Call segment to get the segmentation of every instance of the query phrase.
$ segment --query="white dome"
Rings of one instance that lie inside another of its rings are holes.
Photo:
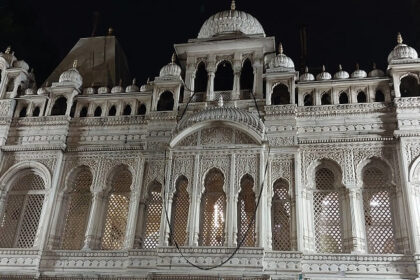
[[[356,66],[356,70],[351,74],[351,78],[365,78],[367,77],[367,73],[363,70],[359,69],[359,65],[357,63]]]
[[[315,79],[314,75],[310,73],[309,74],[308,67],[305,67],[305,72],[299,77],[299,81],[303,82],[310,81],[314,81]]]
[[[40,87],[37,91],[37,95],[44,95],[48,94],[48,89],[47,91],[48,83],[47,81],[45,87]]]
[[[23,60],[17,60],[19,61],[15,61],[13,64],[13,67],[20,68],[25,69],[23,70],[29,71],[29,65]]]
[[[236,10],[235,3],[236,2],[232,1],[232,5],[230,10],[219,12],[207,19],[202,26],[198,35],[198,39],[205,38],[212,38],[212,37],[228,33],[234,33],[238,32],[242,33],[246,35],[259,35],[266,36],[262,26],[257,19],[248,13]]]
[[[162,77],[180,77],[181,73],[181,67],[175,63],[175,54],[173,54],[172,59],[172,61],[168,64],[161,68],[159,76]]]
[[[320,81],[323,80],[331,80],[331,78],[332,78],[330,73],[326,72],[325,67],[323,64],[322,68],[322,72],[320,73],[316,76],[316,80]]]
[[[80,74],[76,68],[77,66],[77,61],[75,61],[72,68],[62,73],[59,78],[59,83],[71,83],[75,84],[77,88],[80,88],[82,86],[83,82],[82,76]]]
[[[120,85],[119,85],[112,87],[111,92],[112,93],[120,93],[124,92],[124,90],[122,86]]]
[[[294,63],[291,58],[290,58],[283,53],[283,48],[281,42],[279,45],[279,54],[272,59],[269,64],[269,68],[272,70],[279,71],[294,71]]]
[[[25,95],[34,95],[35,93],[35,89],[31,88],[27,88],[25,91]]]
[[[136,79],[134,78],[131,85],[127,86],[125,91],[128,93],[131,92],[137,92],[139,91],[139,87],[136,84]]]
[[[98,94],[102,94],[109,93],[109,88],[105,86],[101,87],[98,89]]]
[[[418,59],[418,55],[415,49],[405,44],[403,44],[403,40],[401,35],[402,34],[398,33],[397,40],[397,44],[388,56],[388,60],[387,58],[389,65],[393,60],[412,59]]]
[[[339,71],[334,74],[334,79],[347,79],[349,78],[349,74],[348,72],[343,70],[341,64],[339,66]]]
[[[374,62],[373,67],[373,69],[368,73],[368,77],[383,77],[385,75],[384,71],[381,70],[376,68],[376,64]]]
[[[95,94],[96,92],[95,88],[91,86],[91,87],[86,88],[83,90],[83,94],[87,94],[87,95],[91,94]]]

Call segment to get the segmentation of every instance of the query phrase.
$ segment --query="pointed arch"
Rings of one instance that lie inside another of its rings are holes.
[[[67,108],[67,98],[63,96],[59,96],[55,101],[53,106],[51,110],[51,116],[65,115]]]
[[[341,92],[339,96],[339,104],[347,104],[349,103],[349,99],[347,93],[345,92]]]
[[[207,89],[208,75],[205,64],[202,60],[198,65],[195,73],[194,84],[194,92],[206,92]]]
[[[215,74],[214,85],[214,91],[225,91],[232,90],[233,88],[233,82],[234,76],[232,67],[231,62],[224,60],[219,63]]]
[[[287,251],[291,250],[291,202],[289,192],[289,182],[281,177],[274,182],[273,187],[273,193],[271,210],[272,228],[272,246],[273,250]]]
[[[199,246],[224,246],[225,241],[226,196],[223,189],[224,183],[224,174],[217,168],[212,168],[207,173],[204,180],[204,192],[201,199],[200,216],[200,227]]]
[[[287,86],[281,83],[279,83],[273,87],[273,89],[271,97],[271,104],[274,105],[281,105],[290,104],[290,95],[289,90]]]
[[[238,198],[237,212],[238,218],[237,216],[238,230],[237,241],[238,245],[244,239],[242,246],[249,247],[253,247],[256,245],[255,234],[255,218],[254,216],[256,208],[256,199],[255,194],[253,190],[254,184],[254,180],[252,176],[246,173],[241,179],[240,183],[241,189]],[[248,230],[248,226],[251,228]]]
[[[166,91],[161,94],[160,95],[159,100],[157,104],[157,111],[172,111],[174,106],[174,100],[173,93],[169,91]]]
[[[240,78],[240,89],[243,90],[247,90],[251,91],[253,90],[254,78],[254,70],[252,66],[252,64],[249,58],[246,58],[244,62],[242,68]]]
[[[321,97],[321,105],[329,105],[333,104],[331,102],[331,94],[328,92],[324,92]]]
[[[149,184],[147,200],[146,201],[144,225],[142,248],[152,249],[157,247],[159,241],[160,231],[160,226],[162,211],[162,198],[161,196],[162,186],[159,182],[155,180]]]
[[[173,231],[172,234],[172,240],[170,240],[170,244],[175,244],[175,242],[180,246],[187,244],[187,230],[189,210],[189,196],[187,188],[188,188],[188,180],[183,174],[177,178],[175,185],[175,192],[173,197],[171,217],[171,223]]]
[[[359,93],[358,91],[357,98],[357,103],[366,103],[367,101],[367,97],[364,91],[360,91]]]
[[[417,75],[409,73],[410,74],[405,75],[400,81],[400,91],[401,97],[410,97],[419,96],[420,92],[419,80]]]

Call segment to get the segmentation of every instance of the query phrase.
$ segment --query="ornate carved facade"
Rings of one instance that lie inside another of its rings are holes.
[[[316,75],[296,72],[292,59],[286,56],[281,45],[276,56],[275,38],[266,36],[258,20],[246,13],[238,11],[233,3],[231,9],[212,16],[204,23],[197,38],[174,46],[176,55],[154,80],[138,88],[135,81],[124,89],[121,83],[109,89],[105,80],[95,80],[80,51],[80,57],[71,52],[68,56],[79,61],[63,71],[59,78],[36,89],[35,77],[24,60],[17,60],[10,48],[0,55],[0,279],[8,279],[254,279],[374,279],[420,279],[420,62],[414,49],[404,44],[400,35],[396,46],[389,55],[387,73],[375,68],[368,73],[358,68],[351,74],[340,68],[334,76],[324,70]],[[94,85],[84,83],[85,74]]]

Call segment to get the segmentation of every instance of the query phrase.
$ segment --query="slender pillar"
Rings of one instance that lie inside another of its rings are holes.
[[[198,246],[199,234],[199,223],[200,215],[201,197],[201,193],[202,187],[199,181],[199,175],[200,155],[196,154],[194,160],[194,169],[192,183],[192,191],[190,201],[191,199],[190,208],[190,219],[189,240],[188,244],[191,246]]]
[[[354,187],[349,189],[348,194],[350,210],[351,228],[351,239],[352,249],[351,253],[366,253],[366,243],[364,219],[363,201],[363,197],[361,188]]]
[[[92,202],[87,226],[84,243],[83,250],[97,249],[100,245],[100,241],[97,235],[97,229],[99,220],[100,220],[103,201],[104,197],[102,192],[95,192],[92,198]]]
[[[145,201],[142,199],[140,199],[138,208],[138,212],[136,226],[134,241],[133,248],[141,248],[143,243],[144,224],[145,214]]]
[[[264,79],[262,78],[263,72],[263,67],[262,60],[259,58],[255,58],[253,65],[254,71],[254,86],[253,84],[254,89],[254,93],[256,97],[256,98],[261,99],[263,98],[263,85]]]
[[[235,181],[236,183],[235,174],[235,162],[236,158],[234,153],[231,155],[230,180],[229,184],[226,188],[227,192],[227,212],[225,224],[226,237],[225,242],[229,246],[236,246],[237,242],[237,233],[238,229],[237,226],[238,222],[237,217],[237,191],[239,186],[236,186]]]
[[[166,167],[164,176],[166,177],[165,182],[164,188],[165,188],[163,200],[161,220],[160,233],[160,237],[159,242],[160,246],[168,246],[168,242],[170,230],[168,222],[171,218],[172,194],[170,194],[171,177],[172,171],[172,152],[170,152],[168,158],[165,163]],[[164,211],[166,206],[166,212]]]
[[[208,70],[208,75],[207,92],[206,101],[213,101],[214,99],[214,82],[215,74],[214,70]]]
[[[267,201],[267,182],[265,179],[265,167],[266,163],[265,158],[265,153],[264,149],[260,150],[259,167],[259,186],[256,191],[259,193],[261,187],[265,188],[261,194],[261,201],[258,208],[256,219],[256,242],[257,246],[261,247],[266,248],[267,244],[267,239],[266,241],[267,234],[266,229],[267,231],[267,204],[262,202]],[[264,147],[265,149],[265,144]]]
[[[64,192],[60,192],[57,197],[55,204],[55,208],[53,214],[53,219],[51,227],[51,232],[48,239],[47,244],[47,249],[51,250],[59,248],[60,244],[61,230],[63,226],[64,219],[65,207],[63,207],[63,205],[66,199],[65,198],[66,194]]]

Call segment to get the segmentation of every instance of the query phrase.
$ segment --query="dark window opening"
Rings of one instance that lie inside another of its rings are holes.
[[[273,91],[271,97],[271,104],[274,105],[279,105],[290,104],[290,94],[286,85],[282,84],[277,84],[273,89]]]
[[[164,91],[160,96],[157,106],[157,111],[172,111],[174,106],[174,100],[172,92],[168,91]]]
[[[33,114],[31,114],[35,117],[39,116],[40,114],[40,107],[36,106],[38,107],[35,107],[34,111],[33,109]]]
[[[204,62],[200,62],[197,68],[194,81],[194,92],[206,92],[207,90],[207,86],[208,74],[206,70],[206,66],[205,66]]]
[[[141,104],[138,108],[138,115],[145,115],[146,111],[146,106],[143,104]]]
[[[64,97],[59,97],[55,102],[53,107],[51,111],[51,115],[54,116],[61,115],[65,115],[67,108],[67,99]]]
[[[339,104],[347,104],[349,103],[348,96],[346,92],[342,92],[339,96]]]
[[[77,103],[77,101],[75,101],[72,106],[70,110],[70,117],[74,118],[72,117],[74,117]]]
[[[114,104],[109,110],[108,115],[111,116],[115,116],[116,114],[116,108]]]
[[[214,90],[217,91],[233,90],[233,82],[234,76],[232,67],[230,62],[226,61],[222,61],[222,62],[218,64],[217,70],[215,74],[214,86]]]
[[[253,90],[254,77],[252,64],[251,63],[249,59],[246,59],[243,65],[240,78],[240,89],[243,90]]]
[[[385,102],[385,96],[381,90],[377,90],[375,93],[375,102]]]
[[[19,113],[19,117],[26,117],[27,111],[27,107],[26,106],[22,108]]]
[[[358,93],[357,98],[357,102],[360,103],[365,103],[367,102],[367,98],[365,93],[362,91]]]
[[[14,89],[15,78],[10,78],[8,82],[6,91],[8,92],[12,92]]]
[[[304,106],[311,106],[313,105],[313,101],[312,94],[308,94],[304,96]]]
[[[94,112],[94,116],[97,117],[101,116],[102,112],[102,110],[100,106],[96,107],[96,108]]]
[[[126,105],[123,111],[123,115],[130,115],[131,113],[131,106],[130,105]]]
[[[80,112],[79,116],[82,117],[87,117],[88,108],[87,107],[83,107]]]
[[[401,80],[400,89],[401,97],[410,97],[419,96],[420,92],[418,81],[415,77],[411,76],[407,76],[402,79]]]
[[[331,103],[331,95],[328,93],[324,93],[321,98],[321,105],[330,105]]]

